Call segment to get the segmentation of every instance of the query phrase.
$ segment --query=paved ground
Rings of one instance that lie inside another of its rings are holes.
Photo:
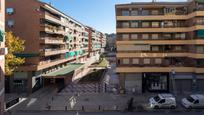
[[[135,113],[119,112],[103,112],[99,113],[95,112],[88,113],[78,112],[66,112],[60,111],[62,112],[19,112],[11,114],[6,114],[9,115],[165,115],[163,114],[168,115],[196,115],[194,114],[199,115],[203,115],[204,113],[200,112],[192,112],[176,113],[163,113],[159,112],[159,113],[157,112],[153,113],[149,112],[151,113],[146,112],[142,113],[144,112]]]

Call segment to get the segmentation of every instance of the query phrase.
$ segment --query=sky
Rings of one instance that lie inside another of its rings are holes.
[[[69,16],[82,23],[82,24],[90,26],[101,32],[106,33],[115,33],[116,29],[115,10],[115,4],[125,3],[138,2],[150,2],[153,0],[41,0],[41,1],[49,3],[52,3],[53,6]],[[156,0],[159,1],[166,1],[170,2],[185,1],[187,0]]]

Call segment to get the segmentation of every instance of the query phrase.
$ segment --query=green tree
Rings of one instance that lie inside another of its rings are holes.
[[[24,51],[24,40],[22,40],[18,37],[16,37],[11,33],[13,32],[8,32],[5,34],[6,40],[5,44],[8,49],[8,53],[5,57],[5,72],[6,76],[8,76],[12,75],[14,71],[18,68],[18,66],[24,63],[25,61],[25,59],[24,58],[20,58],[15,56],[14,53],[20,53]]]

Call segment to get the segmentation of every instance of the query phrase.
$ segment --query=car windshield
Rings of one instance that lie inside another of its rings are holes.
[[[160,97],[159,96],[155,96],[154,99],[157,103],[160,99]]]
[[[190,102],[194,102],[195,100],[190,96],[189,95],[186,99]]]

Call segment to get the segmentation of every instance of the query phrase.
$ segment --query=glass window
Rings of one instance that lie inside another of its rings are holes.
[[[128,59],[123,59],[123,64],[129,64],[130,62],[130,60]]]
[[[150,59],[144,59],[144,64],[150,64]]]
[[[138,10],[132,10],[131,12],[131,16],[137,16],[138,14]]]
[[[155,59],[155,64],[161,64],[162,63],[162,59]]]
[[[123,10],[122,12],[122,16],[129,16],[129,10]]]
[[[196,53],[203,53],[204,51],[204,47],[202,46],[197,46],[196,49]]]
[[[149,27],[149,22],[142,22],[142,26],[143,28],[148,27]]]
[[[142,15],[144,16],[149,15],[149,11],[147,10],[142,10]]]
[[[152,51],[159,51],[159,46],[152,46]]]
[[[142,39],[149,39],[149,34],[142,34]]]
[[[133,59],[133,62],[131,63],[135,64],[139,64],[139,59]]]
[[[153,15],[158,15],[159,13],[159,11],[157,10],[152,10],[151,13]]]
[[[131,39],[138,39],[138,34],[131,34]]]
[[[8,20],[7,23],[8,27],[13,27],[14,23],[14,21],[12,20]]]
[[[122,22],[122,27],[125,28],[129,28],[129,22]]]
[[[129,34],[122,34],[122,39],[129,39]]]
[[[137,21],[132,21],[131,24],[131,28],[137,28],[139,25]]]
[[[14,9],[12,8],[6,8],[6,13],[11,15],[12,14],[14,13]]]
[[[152,27],[159,27],[159,22],[152,22]]]
[[[152,34],[152,39],[159,39],[159,35],[157,34]]]

